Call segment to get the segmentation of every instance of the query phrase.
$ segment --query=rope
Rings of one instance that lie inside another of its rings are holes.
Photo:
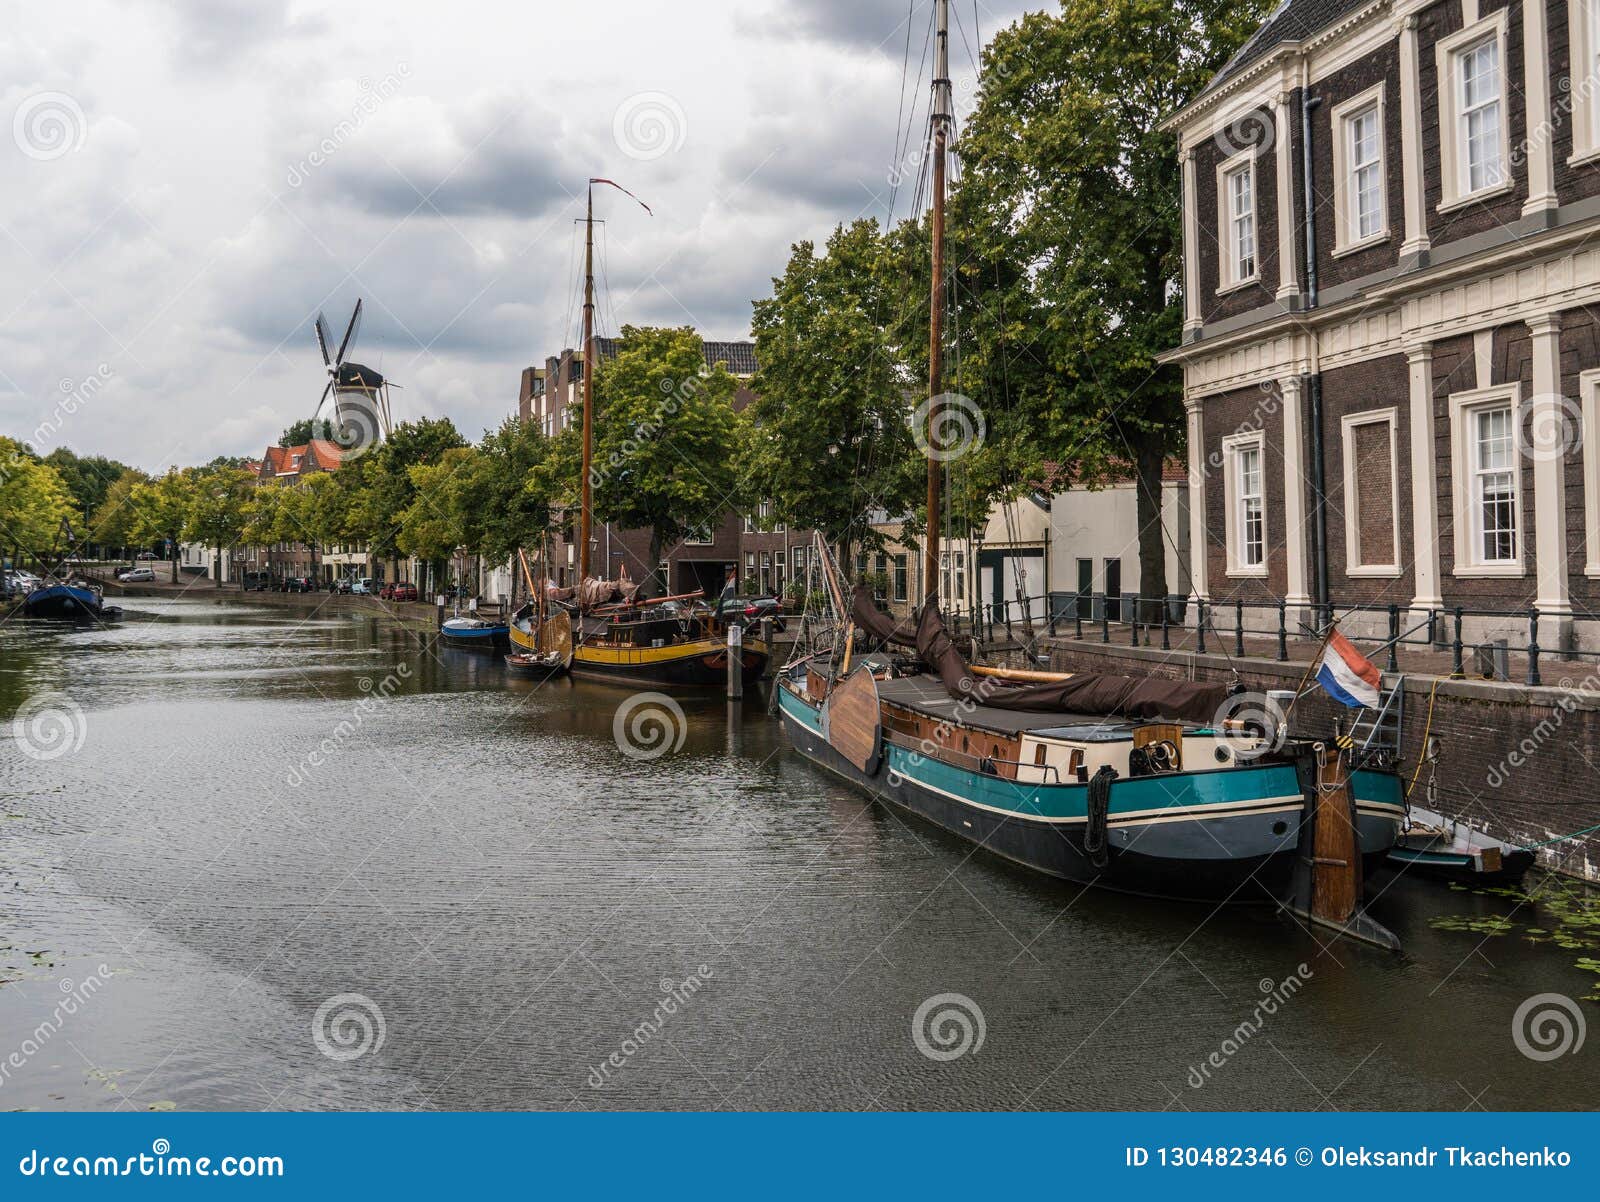
[[[1600,830],[1600,823],[1584,829],[1538,843],[1529,845],[1522,845],[1528,850],[1535,850],[1566,841]]]
[[[1429,709],[1424,732],[1419,748],[1418,762],[1411,781],[1406,790],[1405,799],[1409,804],[1409,799],[1420,775],[1421,769],[1425,760],[1429,734],[1431,733],[1431,724],[1434,711],[1434,705],[1439,678],[1435,677],[1430,693]]]

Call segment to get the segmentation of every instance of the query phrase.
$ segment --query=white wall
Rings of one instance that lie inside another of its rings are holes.
[[[1093,592],[1105,591],[1105,560],[1121,559],[1121,593],[1141,593],[1136,487],[1130,482],[1095,491],[1075,489],[1054,495],[1050,514],[1050,591],[1074,593],[1078,586],[1078,559],[1086,558],[1094,560]],[[1186,596],[1189,590],[1187,484],[1166,483],[1162,491],[1162,519],[1166,556],[1167,592]]]

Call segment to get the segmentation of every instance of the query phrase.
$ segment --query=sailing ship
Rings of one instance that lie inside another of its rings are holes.
[[[1385,947],[1399,942],[1360,907],[1364,877],[1394,845],[1405,808],[1400,778],[1381,758],[1356,762],[1336,740],[1289,739],[1286,721],[1230,718],[1230,686],[1160,679],[1008,670],[970,666],[944,626],[938,603],[941,467],[938,438],[942,390],[945,156],[953,125],[948,70],[948,0],[936,0],[933,101],[930,107],[932,279],[931,283],[925,596],[914,624],[900,624],[877,610],[861,583],[848,604],[831,558],[822,556],[833,611],[845,622],[843,638],[786,666],[776,682],[778,711],[791,742],[809,760],[880,798],[1000,856],[1064,880],[1163,898],[1212,902],[1271,900],[1306,919]],[[855,656],[857,644],[883,649]]]
[[[503,657],[508,672],[514,676],[542,678],[565,674],[570,668],[573,650],[570,619],[564,610],[549,610],[547,581],[536,586],[525,555],[519,547],[518,554],[531,598],[513,615],[508,633],[511,650]],[[541,569],[543,573],[545,555],[541,552]]]
[[[593,509],[594,378],[596,369],[593,189],[599,183],[628,193],[611,179],[591,178],[588,184],[585,236],[583,334],[585,365],[582,380],[582,471],[578,553],[578,586],[569,598],[574,627],[570,673],[625,684],[645,684],[657,687],[716,687],[727,682],[729,654],[736,654],[745,684],[752,684],[766,673],[770,652],[764,640],[744,634],[737,647],[730,647],[728,619],[698,592],[649,600],[638,598],[637,590],[626,581],[610,582],[595,579],[591,572]]]

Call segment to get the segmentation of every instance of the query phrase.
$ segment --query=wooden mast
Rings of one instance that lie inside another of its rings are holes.
[[[948,55],[948,0],[936,0],[935,62],[930,116],[932,161],[931,178],[931,274],[929,360],[929,401],[927,413],[927,528],[925,540],[923,589],[924,602],[938,592],[939,576],[942,459],[936,439],[939,428],[942,388],[942,339],[944,319],[944,266],[946,155],[951,119]]]
[[[582,428],[583,433],[580,531],[578,584],[580,588],[590,576],[590,553],[593,501],[591,475],[593,432],[593,415],[592,392],[595,363],[593,338],[594,296],[593,258],[593,181],[588,186],[585,253],[585,286],[583,311]]]

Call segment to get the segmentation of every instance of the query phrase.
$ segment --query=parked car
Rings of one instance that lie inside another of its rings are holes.
[[[407,601],[414,602],[419,599],[419,593],[415,584],[404,582],[393,585],[392,599],[398,601]]]
[[[158,558],[155,553],[148,551],[142,551],[137,554],[136,559],[142,561],[152,561]]]
[[[350,590],[354,595],[377,595],[380,587],[379,582],[372,578],[361,578],[353,581]]]
[[[348,595],[352,593],[354,582],[348,578],[342,578],[334,582],[330,583],[330,592],[335,592],[342,595]]]
[[[150,583],[156,581],[156,575],[153,569],[148,567],[136,567],[119,574],[121,580],[125,583]]]
[[[281,586],[281,591],[296,593],[308,593],[316,591],[317,586],[315,580],[309,577],[299,576],[295,577],[287,577]]]
[[[734,619],[742,616],[747,624],[754,624],[765,618],[772,618],[774,630],[782,631],[786,629],[780,601],[772,596],[751,598],[735,597],[720,603],[720,613],[726,617]]]

